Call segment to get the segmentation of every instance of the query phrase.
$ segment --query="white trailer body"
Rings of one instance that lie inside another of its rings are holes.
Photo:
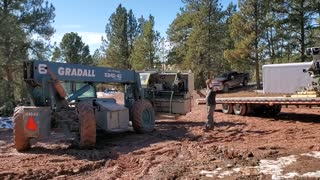
[[[263,82],[263,92],[266,93],[275,93],[292,94],[298,91],[301,91],[303,87],[307,87],[312,82],[312,78],[308,73],[304,73],[302,69],[307,69],[311,67],[312,62],[305,62],[301,63],[292,63],[276,64],[264,65],[262,66]]]

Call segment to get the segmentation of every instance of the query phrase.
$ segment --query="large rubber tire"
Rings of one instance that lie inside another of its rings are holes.
[[[251,104],[247,104],[247,110],[246,115],[251,115],[252,114],[254,110],[254,106]]]
[[[226,114],[232,114],[233,112],[233,105],[231,104],[222,104],[222,112]]]
[[[266,115],[270,116],[274,116],[278,115],[281,111],[281,105],[273,105],[275,106],[268,107],[266,111]]]
[[[80,147],[85,149],[92,148],[96,145],[96,124],[94,110],[92,101],[80,101],[77,106],[78,116],[80,123]]]
[[[228,93],[229,91],[229,85],[228,84],[224,84],[222,92],[223,90],[224,93]]]
[[[137,133],[142,133],[151,132],[154,130],[155,120],[155,113],[154,109],[149,101],[145,100],[139,100],[134,103],[130,113],[132,124],[132,125],[134,129]]]
[[[275,115],[277,115],[281,112],[282,106],[280,105],[275,105],[274,110]]]
[[[233,109],[234,109],[234,113],[237,115],[242,115],[242,116],[246,115],[247,111],[247,107],[246,104],[234,104]]]
[[[17,151],[20,152],[24,151],[29,150],[31,146],[30,143],[30,139],[25,136],[24,133],[24,129],[23,112],[23,107],[20,106],[15,108],[13,117],[14,127],[14,144]]]
[[[258,116],[266,116],[267,115],[268,107],[265,105],[261,105],[259,106],[255,106],[253,110],[253,113]]]

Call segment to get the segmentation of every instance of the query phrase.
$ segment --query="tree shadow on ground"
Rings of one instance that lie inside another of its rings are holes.
[[[97,140],[95,149],[81,149],[74,145],[69,145],[71,144],[66,138],[62,138],[60,142],[46,141],[37,144],[29,150],[24,153],[31,154],[49,154],[54,155],[61,156],[65,155],[72,156],[76,159],[80,160],[85,159],[91,161],[98,161],[104,159],[115,159],[121,154],[126,154],[144,148],[149,147],[153,144],[161,142],[176,141],[180,142],[186,140],[193,141],[197,141],[201,136],[192,134],[187,128],[197,126],[203,126],[203,122],[156,122],[156,126],[154,131],[149,133],[141,134],[134,132],[132,129],[128,131],[119,133],[103,133],[99,132],[97,135]]]
[[[256,117],[270,119],[272,119],[278,121],[298,122],[315,123],[320,123],[320,115],[316,114],[297,113],[296,113],[292,113],[282,112],[276,115],[264,114],[262,114],[254,113],[249,116]]]
[[[310,114],[286,113],[281,113],[274,117],[275,120],[288,121],[292,122],[296,121],[310,123],[320,123],[320,115],[316,114]]]
[[[229,127],[242,126],[246,126],[247,124],[248,123],[235,122],[221,121],[217,122],[215,122],[214,126],[217,127],[221,127],[225,126]]]

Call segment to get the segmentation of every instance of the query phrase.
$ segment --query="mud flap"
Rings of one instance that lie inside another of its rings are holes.
[[[15,147],[17,151],[24,151],[30,149],[31,145],[30,144],[30,138],[41,137],[45,137],[50,135],[50,133],[51,111],[49,107],[40,107],[24,106],[20,106],[15,108],[15,111],[13,116],[14,128],[14,141]]]

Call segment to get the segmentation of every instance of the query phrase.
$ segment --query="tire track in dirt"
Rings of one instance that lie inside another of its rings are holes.
[[[88,175],[74,176],[73,179],[77,179],[79,177],[87,179],[153,179],[155,176],[158,179],[169,179],[200,178],[200,171],[209,167],[226,166],[226,162],[228,162],[229,166],[248,165],[256,165],[257,161],[251,152],[244,152],[238,151],[224,147],[218,147],[212,144],[204,145],[203,141],[190,141],[186,140],[181,142],[171,141],[163,142],[151,145],[149,147],[131,152],[127,154],[120,155],[117,159],[112,160],[103,168]]]
[[[6,156],[0,156],[0,179],[48,179],[59,176],[64,175],[71,175],[93,170],[101,167],[105,165],[106,161],[101,158],[102,160],[95,161],[91,161],[87,159],[78,160],[71,156],[65,155],[59,156],[58,153],[56,155],[52,155],[44,154],[44,155],[20,153],[17,153],[10,157]]]
[[[117,155],[107,148],[103,149],[96,149],[88,150],[76,149],[70,144],[65,144],[65,137],[58,134],[51,137],[55,140],[44,142],[35,142],[31,150],[24,153],[19,153],[13,149],[13,144],[8,141],[11,148],[9,149],[2,149],[2,154],[0,154],[0,179],[50,179],[58,177],[65,177],[98,169],[104,166],[108,160],[116,156]]]

